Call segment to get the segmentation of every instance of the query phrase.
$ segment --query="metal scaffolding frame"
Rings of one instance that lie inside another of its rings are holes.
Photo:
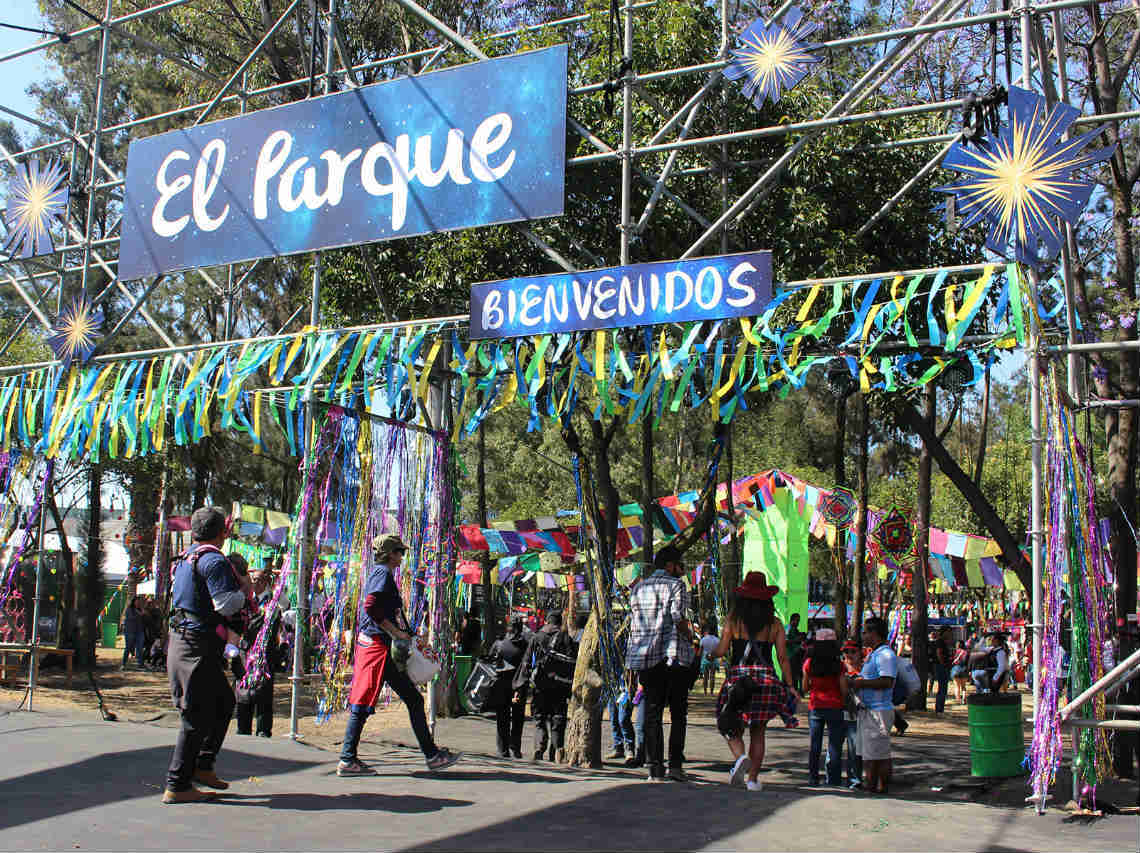
[[[694,122],[729,62],[729,0],[720,0],[721,41],[714,60],[689,66],[639,72],[633,68],[636,13],[673,0],[625,0],[620,7],[622,74],[616,79],[571,87],[569,95],[579,98],[621,89],[621,142],[613,145],[570,116],[567,125],[597,151],[567,159],[568,166],[620,160],[620,264],[628,264],[633,237],[645,231],[662,202],[670,202],[704,230],[681,256],[691,258],[717,236],[728,251],[731,227],[749,214],[784,177],[792,160],[829,128],[926,114],[943,115],[962,109],[962,98],[859,112],[858,107],[873,96],[939,33],[1007,21],[1019,24],[1021,84],[1033,88],[1034,48],[1043,90],[1068,102],[1062,11],[1107,0],[1068,0],[958,17],[967,0],[937,0],[914,25],[859,34],[821,43],[823,51],[882,44],[880,58],[819,119],[692,137]],[[1,356],[33,319],[46,328],[51,324],[41,305],[54,294],[57,314],[66,276],[80,274],[82,294],[88,295],[93,269],[103,271],[111,282],[90,298],[97,304],[114,293],[124,294],[131,306],[112,332],[111,338],[138,316],[166,346],[144,352],[99,355],[99,362],[153,354],[178,355],[239,338],[235,310],[238,290],[257,265],[248,266],[235,283],[235,265],[229,265],[225,284],[215,281],[205,268],[193,271],[227,300],[224,341],[178,345],[144,306],[163,277],[149,280],[137,294],[116,277],[117,223],[96,238],[93,223],[97,194],[117,200],[124,182],[121,171],[101,157],[105,135],[183,119],[198,125],[223,105],[251,109],[285,90],[308,83],[311,90],[360,85],[361,73],[427,60],[411,73],[425,72],[452,50],[477,61],[487,56],[475,43],[413,0],[392,0],[443,42],[350,66],[344,33],[338,28],[338,0],[303,0],[312,20],[309,45],[298,16],[298,38],[310,51],[310,72],[293,80],[247,89],[248,73],[276,31],[302,10],[302,0],[290,0],[259,42],[235,67],[222,73],[173,55],[129,26],[196,1],[170,0],[116,16],[114,0],[104,0],[102,14],[80,29],[0,55],[0,64],[68,42],[99,38],[94,114],[89,127],[59,128],[0,104],[0,112],[33,124],[55,138],[17,152],[0,147],[0,157],[10,165],[43,153],[66,153],[74,176],[77,157],[85,156],[90,164],[86,188],[86,217],[69,217],[66,240],[55,264],[0,262],[5,280],[29,309],[12,335],[0,348]],[[124,38],[218,88],[209,100],[105,127],[103,103],[109,48],[112,38]],[[1042,435],[1038,356],[1047,349],[1036,323],[1032,321],[1029,340],[1032,431],[1033,653],[1036,666],[1041,654]],[[642,143],[634,139],[632,116],[635,96],[664,113],[644,86],[654,81],[689,77],[701,81],[690,98]],[[941,145],[928,163],[870,215],[859,233],[865,233],[937,167],[948,147],[962,135],[952,132],[891,141],[869,147],[882,150],[921,145]],[[679,174],[720,174],[723,204],[714,219],[695,209],[667,185]],[[793,134],[799,137],[777,160],[760,163],[731,159],[729,145],[747,140]],[[1066,246],[1064,261],[1068,338],[1062,350],[1070,357],[1070,395],[1082,402],[1074,361],[1091,345],[1076,343],[1070,248]],[[578,15],[480,35],[490,41],[583,23],[589,15]],[[523,224],[512,226],[561,270],[576,271],[568,256]],[[311,326],[318,325],[323,255],[315,251],[308,318]],[[754,183],[734,199],[729,199],[728,170],[756,168],[764,168]],[[291,736],[297,737],[299,689],[304,680],[298,643],[292,674]],[[702,151],[712,166],[679,170],[678,153],[691,149]],[[650,187],[650,199],[637,217],[632,209],[634,178]],[[635,161],[642,156],[667,153],[666,163],[657,174],[649,174]],[[1081,125],[1138,118],[1140,110],[1077,119]],[[28,708],[33,705],[38,622],[33,621]],[[1054,32],[1053,70],[1039,23],[1047,17]],[[569,247],[597,267],[603,265],[589,247],[573,244]],[[306,608],[303,571],[298,571],[299,610]],[[778,21],[793,4],[788,0],[772,12],[768,22]],[[325,43],[323,71],[316,70],[317,41]],[[37,568],[35,607],[39,606],[43,558]],[[458,316],[430,320],[450,326],[467,320]],[[313,439],[308,430],[302,438],[304,455]],[[42,365],[19,365],[0,372],[25,370]],[[301,305],[286,327],[304,310]],[[82,262],[68,259],[81,252]]]

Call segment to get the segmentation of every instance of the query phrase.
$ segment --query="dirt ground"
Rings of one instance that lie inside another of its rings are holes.
[[[120,669],[122,650],[99,647],[94,679],[106,708],[122,720],[136,722],[163,722],[168,715],[172,724],[176,723],[176,713],[172,710],[166,674],[137,668],[132,661],[125,670]],[[34,698],[34,706],[49,709],[88,709],[97,713],[99,700],[87,674],[77,670],[70,688],[66,687],[64,670],[61,665],[41,670]],[[966,706],[956,704],[952,692],[945,715],[936,715],[931,711],[906,713],[911,726],[906,736],[924,737],[961,738],[968,744]],[[306,685],[300,702],[299,732],[307,742],[324,747],[340,739],[340,725],[336,719],[318,726],[314,714],[316,706],[315,685]],[[287,674],[278,674],[275,684],[275,734],[287,734],[291,696]],[[11,709],[24,700],[27,678],[26,665],[24,671],[16,675],[10,671],[10,683],[0,685],[0,708]],[[403,712],[392,714],[381,708],[369,723],[369,731],[407,724]],[[699,685],[692,693],[694,704],[703,704],[702,689]],[[719,681],[707,700],[715,703]]]
[[[140,669],[131,662],[124,671],[120,668],[122,649],[97,648],[97,665],[93,675],[105,708],[122,721],[178,726],[178,714],[172,709],[166,673]],[[99,698],[87,673],[78,669],[69,688],[62,665],[40,670],[33,701],[35,709],[85,710],[98,714]],[[329,750],[340,744],[345,718],[338,716],[319,726],[315,719],[316,698],[315,687],[307,684],[301,696],[298,731],[305,743]],[[291,692],[287,674],[278,674],[275,680],[274,736],[289,735]],[[0,710],[12,710],[26,698],[27,665],[17,677],[9,670],[10,683],[0,685]],[[390,728],[406,725],[407,718],[397,700],[396,706],[378,709],[368,727],[369,733],[377,735]]]

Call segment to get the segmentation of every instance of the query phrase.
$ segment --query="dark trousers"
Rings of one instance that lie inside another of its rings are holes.
[[[181,724],[167,776],[167,789],[174,791],[189,790],[196,770],[213,770],[235,707],[234,695],[220,657],[207,654],[194,667],[187,695],[182,699]],[[171,666],[177,664],[175,657],[184,655],[198,657],[208,646],[209,640],[174,634],[171,641]]]
[[[825,727],[828,735],[828,748],[826,768],[827,784],[831,786],[841,785],[842,777],[841,759],[844,741],[847,734],[847,725],[844,719],[843,709],[813,709],[809,713],[810,729],[809,779],[812,784],[817,784],[820,780],[820,762]]]
[[[623,706],[621,724],[626,743],[631,744],[630,756],[644,763],[645,759],[645,739],[644,734],[645,706],[644,699],[636,706],[632,703],[632,699]]]
[[[122,666],[125,666],[132,652],[135,654],[136,661],[140,666],[144,663],[145,657],[145,631],[141,628],[137,630],[125,630],[125,643],[122,660]]]
[[[500,756],[506,757],[512,754],[521,755],[522,733],[525,721],[526,695],[524,690],[517,694],[512,693],[496,708],[497,749]]]
[[[857,753],[856,747],[857,729],[857,723],[855,719],[847,719],[845,714],[847,750],[847,780],[849,784],[862,779],[862,758]]]
[[[426,758],[431,758],[438,752],[427,721],[423,696],[407,675],[388,660],[384,667],[383,680],[404,703],[407,707],[410,723],[422,752]],[[340,759],[344,761],[356,760],[358,746],[366,718],[373,713],[374,708],[351,705],[343,741]]]
[[[235,714],[236,718],[237,734],[248,735],[253,733],[253,722],[255,714],[257,721],[257,734],[267,737],[272,736],[274,686],[273,679],[269,678],[251,695],[247,694],[237,701]]]
[[[688,667],[670,666],[663,662],[652,668],[639,673],[640,681],[643,688],[645,751],[650,774],[654,776],[663,776],[665,771],[665,748],[663,724],[664,708],[669,707],[671,719],[671,727],[668,750],[669,768],[681,768],[686,736],[688,691],[691,683],[691,672]]]
[[[536,693],[532,705],[536,728],[535,748],[534,753],[536,759],[543,757],[549,744],[550,760],[555,760],[557,751],[564,748],[565,733],[567,721],[568,698],[546,698],[540,693]]]
[[[945,708],[946,699],[948,694],[949,674],[949,667],[939,664],[934,664],[934,677],[937,684],[937,690],[935,708],[936,713],[943,713]]]

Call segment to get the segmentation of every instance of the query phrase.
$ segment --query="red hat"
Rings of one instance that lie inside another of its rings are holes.
[[[747,574],[743,584],[735,588],[735,594],[740,597],[751,599],[768,600],[773,598],[779,591],[779,587],[767,584],[765,573],[753,571]]]

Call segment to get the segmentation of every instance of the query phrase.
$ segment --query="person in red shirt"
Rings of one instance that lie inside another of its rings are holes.
[[[811,654],[803,664],[803,686],[809,700],[810,741],[809,764],[809,784],[817,787],[820,783],[820,760],[825,727],[828,733],[827,785],[839,786],[843,780],[841,763],[843,743],[846,736],[846,723],[844,717],[844,708],[847,692],[847,679],[840,656],[840,649],[834,630],[825,628],[817,631]]]

